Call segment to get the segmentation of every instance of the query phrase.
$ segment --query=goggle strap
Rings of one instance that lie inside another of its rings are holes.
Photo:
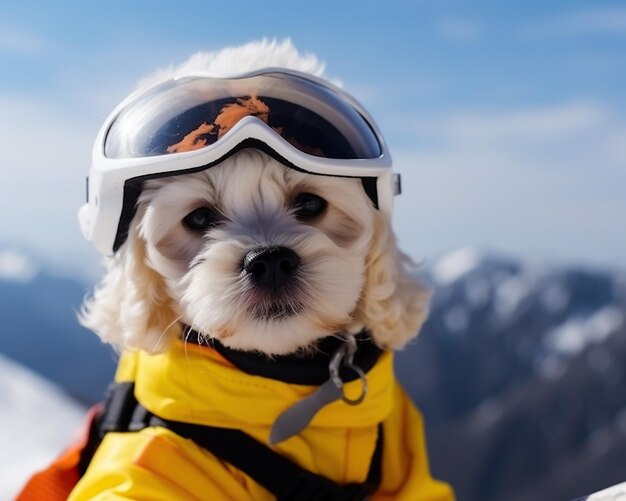
[[[393,193],[395,197],[395,195],[399,195],[402,193],[402,189],[401,176],[399,173],[394,173],[393,178],[393,188],[394,192]]]

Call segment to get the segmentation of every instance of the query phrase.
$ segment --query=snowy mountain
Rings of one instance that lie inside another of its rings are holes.
[[[32,473],[45,466],[64,449],[72,435],[84,421],[85,409],[64,393],[61,389],[25,368],[0,355],[0,472],[0,500],[12,499]]]
[[[423,272],[434,289],[431,314],[417,342],[398,357],[398,374],[426,417],[433,470],[453,482],[462,499],[486,501],[495,500],[536,500],[571,499],[626,479],[626,327],[626,281],[620,273],[601,270],[529,266],[506,258],[481,254],[471,249],[462,249],[438,260]]]
[[[115,360],[111,349],[101,343],[95,335],[82,328],[78,323],[76,317],[84,296],[89,291],[89,285],[77,279],[58,276],[36,261],[28,253],[9,248],[0,248],[0,318],[2,326],[0,337],[0,352],[33,369],[48,379],[63,387],[71,395],[85,403],[91,403],[102,398],[114,371]]]

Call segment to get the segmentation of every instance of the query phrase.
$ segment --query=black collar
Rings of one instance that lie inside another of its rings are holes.
[[[208,338],[185,326],[183,330],[183,340],[202,346],[207,346],[217,351],[228,361],[247,374],[260,376],[292,384],[309,385],[319,386],[329,379],[329,364],[332,354],[344,341],[339,337],[326,337],[319,341],[316,349],[310,352],[276,356],[270,357],[265,354],[258,352],[234,350],[225,346],[217,340]],[[374,366],[382,352],[375,344],[367,332],[364,331],[355,336],[358,348],[354,358],[354,363],[366,373]],[[340,372],[341,377],[344,382],[355,380],[359,377],[355,372],[342,366]]]

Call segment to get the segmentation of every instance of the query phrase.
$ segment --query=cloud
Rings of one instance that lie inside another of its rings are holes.
[[[49,45],[39,36],[25,30],[19,29],[13,26],[8,26],[4,25],[0,27],[0,53],[7,53],[22,56],[31,56],[38,55],[44,52]]]
[[[563,12],[557,17],[541,20],[526,26],[523,30],[523,35],[532,38],[563,38],[596,35],[626,36],[626,7],[597,7],[591,9]]]
[[[37,273],[37,267],[24,255],[11,249],[0,249],[0,281],[12,281],[20,283],[25,283],[31,281]]]
[[[556,139],[569,138],[574,134],[591,132],[609,120],[609,111],[604,107],[596,103],[584,102],[573,102],[548,106],[504,111],[466,111],[417,122],[414,127],[415,132],[422,137],[429,136],[452,143],[462,143],[498,145],[503,140],[518,142],[538,142],[547,141],[551,143]]]
[[[494,111],[465,111],[443,116],[426,117],[413,124],[416,142],[421,148],[396,152],[394,158],[397,169],[402,172],[404,195],[397,199],[396,221],[401,240],[416,257],[435,254],[464,245],[473,245],[520,254],[562,259],[626,264],[626,233],[620,226],[626,211],[626,198],[623,194],[626,178],[626,122],[600,103],[570,102],[535,108]]]
[[[0,96],[0,107],[4,117],[0,124],[0,136],[2,140],[2,182],[0,186],[0,212],[4,215],[0,220],[0,234],[4,240],[23,243],[38,248],[72,249],[81,241],[76,220],[76,210],[84,200],[84,179],[88,172],[92,146],[98,124],[78,119],[67,110],[60,110],[43,101],[12,96]]]

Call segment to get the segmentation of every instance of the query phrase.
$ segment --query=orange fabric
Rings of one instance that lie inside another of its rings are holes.
[[[51,464],[46,468],[34,474],[14,501],[56,501],[66,500],[80,478],[78,468],[82,452],[88,443],[90,430],[94,420],[101,409],[101,405],[96,405],[89,410],[85,424],[79,430],[72,444]]]

